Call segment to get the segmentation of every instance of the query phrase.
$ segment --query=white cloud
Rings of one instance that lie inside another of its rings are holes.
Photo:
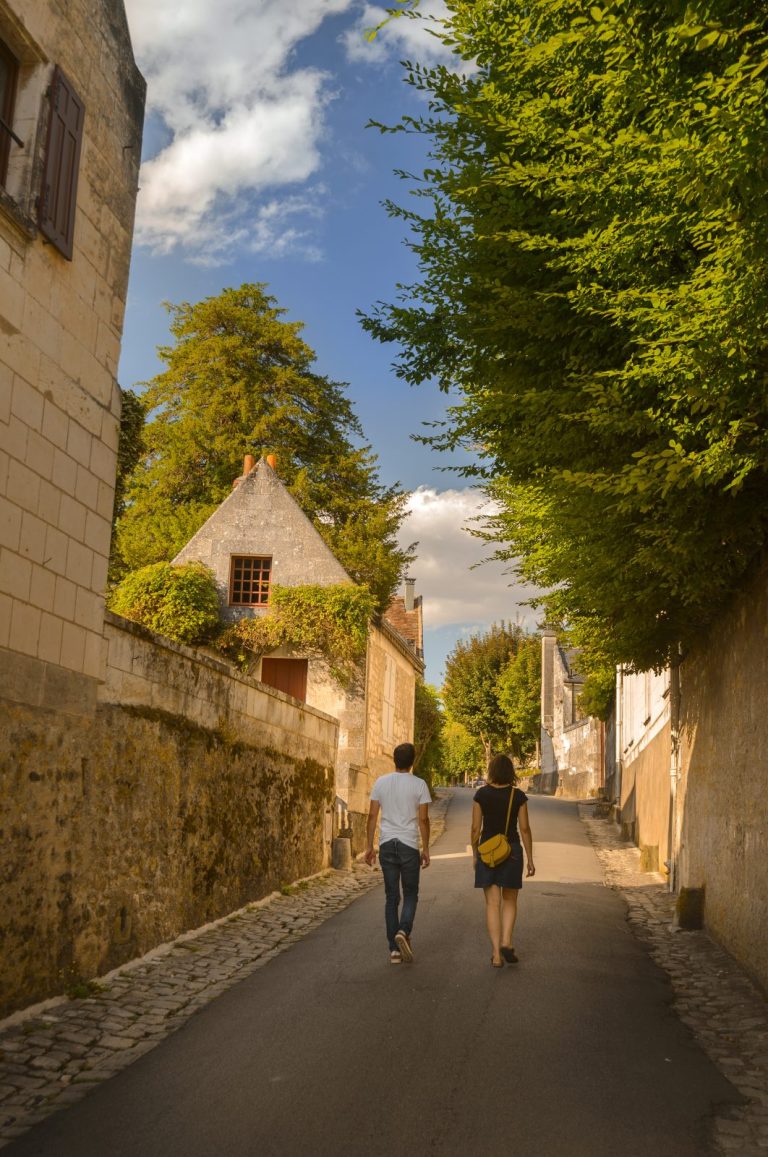
[[[403,545],[418,539],[418,557],[411,567],[417,590],[423,597],[425,629],[434,629],[450,625],[463,625],[467,633],[496,621],[519,621],[531,630],[536,624],[537,612],[523,604],[537,592],[532,586],[522,584],[512,571],[511,564],[493,561],[471,569],[491,552],[489,546],[471,535],[465,528],[479,525],[473,520],[493,512],[493,506],[481,492],[475,489],[439,491],[421,486],[411,496],[408,507],[409,514],[400,533]]]
[[[346,31],[342,38],[350,60],[382,63],[393,59],[408,59],[429,66],[437,63],[450,64],[458,60],[435,35],[448,14],[444,0],[422,0],[417,8],[390,19],[380,27],[387,17],[386,8],[373,4],[366,4],[354,27]],[[378,29],[375,37],[370,40],[366,34],[373,29]]]
[[[294,50],[301,41],[312,35],[326,18],[355,7],[353,0],[219,0],[214,6],[207,0],[126,0],[136,58],[148,82],[148,110],[161,119],[171,140],[143,166],[137,213],[137,241],[163,253],[182,247],[204,261],[224,260],[234,247],[275,252],[313,247],[305,231],[290,222],[316,204],[304,188],[300,196],[275,196],[277,189],[304,185],[318,172],[325,111],[332,96],[332,77],[318,68],[290,68]]]

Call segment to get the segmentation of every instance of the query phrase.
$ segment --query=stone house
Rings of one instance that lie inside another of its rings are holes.
[[[122,0],[0,0],[0,700],[73,713],[91,712],[104,669],[103,600],[109,554],[121,398],[116,379],[127,287],[142,135],[145,84],[134,62]]]
[[[333,678],[324,659],[283,647],[261,658],[254,674],[263,682],[339,720],[340,728],[336,775],[338,806],[353,834],[353,851],[362,845],[369,792],[376,777],[392,769],[391,754],[396,744],[413,740],[415,684],[424,675],[422,605],[409,580],[404,598],[395,599],[382,617],[369,625],[366,655],[359,668],[359,677],[347,688]],[[343,584],[353,581],[285,487],[267,458],[257,462],[248,454],[242,475],[229,495],[173,560],[176,564],[199,560],[214,572],[224,620],[267,613],[270,585]]]
[[[624,836],[639,846],[644,870],[666,872],[669,866],[671,799],[670,768],[671,748],[670,725],[670,671],[629,673],[619,669],[617,673],[614,714],[616,775],[611,794]]]
[[[553,630],[545,629],[542,633],[541,730],[541,772],[533,786],[535,790],[578,799],[597,794],[603,783],[604,729],[600,720],[582,714],[579,705],[579,697],[584,681],[576,669],[577,652],[561,647]]]

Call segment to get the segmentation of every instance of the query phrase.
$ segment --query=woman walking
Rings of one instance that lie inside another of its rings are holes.
[[[516,786],[516,777],[512,760],[504,755],[497,755],[489,763],[486,785],[479,788],[474,796],[471,832],[471,842],[475,871],[475,887],[484,889],[487,927],[492,947],[492,966],[499,968],[506,963],[515,963],[518,959],[513,946],[513,933],[516,921],[518,893],[522,886],[523,860],[523,845],[525,849],[527,865],[526,875],[531,878],[535,873],[532,851],[532,837],[528,815],[527,795]],[[494,868],[483,862],[478,853],[478,844],[500,834],[506,834],[511,850],[510,855]]]

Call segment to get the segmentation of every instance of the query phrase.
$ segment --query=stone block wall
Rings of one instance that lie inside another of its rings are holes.
[[[638,845],[643,856],[643,865],[646,870],[665,872],[665,863],[669,858],[670,814],[670,774],[671,744],[669,723],[667,718],[662,726],[628,758],[624,758],[621,776],[618,818],[625,836]]]
[[[70,694],[91,709],[105,667],[101,623],[110,541],[120,406],[116,376],[127,288],[141,142],[145,85],[133,61],[122,0],[24,0],[0,0],[0,36],[20,62],[15,129],[25,146],[12,146],[7,180],[0,192],[0,656],[0,693],[18,702],[57,706],[60,671],[81,687]],[[41,237],[35,221],[48,123],[48,90],[55,65],[63,70],[86,105],[71,261]]]
[[[190,928],[219,917],[295,879],[317,872],[328,865],[338,722],[237,675],[221,663],[110,616],[104,632],[109,653],[106,682],[91,716],[0,701],[0,872],[4,881],[0,934],[0,1015],[63,991],[74,981],[98,976]]]
[[[678,793],[679,883],[682,887],[705,889],[704,918],[707,929],[767,988],[768,978],[768,754],[768,566],[763,566],[696,650],[688,655],[680,669],[681,715],[681,779]]]

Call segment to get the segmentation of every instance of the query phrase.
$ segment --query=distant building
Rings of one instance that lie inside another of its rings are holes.
[[[346,688],[333,678],[325,661],[288,647],[263,656],[255,673],[259,680],[339,719],[340,726],[336,789],[340,805],[353,829],[356,851],[362,843],[369,791],[377,776],[392,769],[392,749],[399,743],[413,740],[415,683],[423,674],[422,600],[414,595],[412,582],[407,581],[405,598],[395,598],[379,622],[370,623],[366,656],[360,665],[359,678]],[[267,613],[270,585],[295,586],[308,584],[329,585],[353,581],[266,460],[255,462],[249,454],[234,489],[174,559],[176,564],[199,560],[211,568],[216,578],[223,618],[232,620]]]
[[[617,807],[617,816],[625,836],[640,847],[643,870],[664,871],[670,858],[673,836],[671,828],[672,804],[670,777],[671,749],[670,706],[670,670],[666,669],[657,675],[651,671],[634,674],[625,673],[619,668],[617,675],[615,718],[615,761],[619,772],[612,785],[612,795]]]
[[[578,651],[561,647],[553,630],[545,629],[542,633],[541,775],[537,778],[536,787],[543,792],[575,798],[584,798],[595,794],[602,785],[604,756],[604,728],[600,721],[593,717],[583,715],[579,705],[579,697],[584,681],[576,669]]]

